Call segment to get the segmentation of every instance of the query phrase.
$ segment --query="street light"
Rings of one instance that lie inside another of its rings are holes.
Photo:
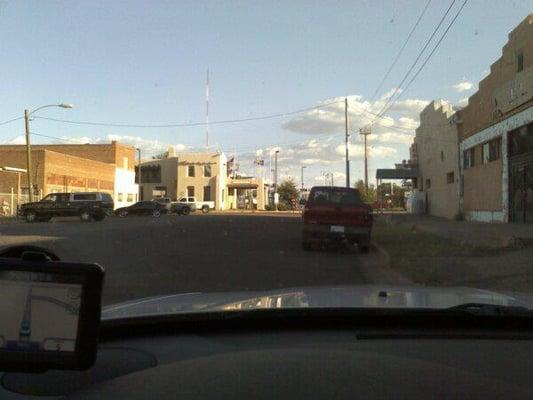
[[[32,111],[25,109],[24,112],[26,140],[27,162],[27,178],[29,199],[30,203],[33,199],[33,188],[31,174],[32,176],[31,163],[31,158],[30,135],[30,125],[29,127],[30,116],[34,113],[45,108],[54,107],[64,108],[68,109],[73,108],[73,105],[68,103],[63,103],[59,104],[54,104],[46,105],[39,107]]]

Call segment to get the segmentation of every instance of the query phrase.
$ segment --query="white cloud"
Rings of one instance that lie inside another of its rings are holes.
[[[396,127],[402,129],[414,130],[418,125],[419,114],[429,102],[421,99],[410,99],[400,100],[393,104],[385,117],[377,119],[375,117],[387,104],[387,99],[394,91],[390,91],[377,101],[371,102],[364,100],[362,96],[356,95],[347,96],[348,100],[348,115],[350,132],[357,132],[359,128],[373,122],[372,132],[380,133],[389,128]],[[319,103],[320,108],[315,109],[299,115],[283,123],[282,128],[296,133],[319,134],[335,134],[344,132],[345,124],[344,96],[327,100]]]
[[[395,148],[383,146],[368,146],[368,155],[373,158],[384,158],[394,156],[397,154],[397,150]],[[360,158],[364,157],[364,145],[354,144],[349,144],[349,150],[350,158]],[[334,149],[341,156],[345,154],[345,146],[341,144]]]
[[[378,142],[390,144],[401,144],[410,145],[413,140],[413,135],[399,133],[397,132],[385,132],[385,133],[374,135],[373,134],[368,136],[368,140],[374,142]]]
[[[460,93],[466,91],[470,90],[474,88],[474,84],[471,82],[464,80],[452,86],[456,91]]]
[[[26,143],[26,140],[24,135],[21,135],[14,138],[7,142],[5,143],[8,144],[17,145],[21,145]]]
[[[457,103],[456,105],[460,107],[464,107],[468,105],[468,102],[469,98],[467,97],[460,99]]]

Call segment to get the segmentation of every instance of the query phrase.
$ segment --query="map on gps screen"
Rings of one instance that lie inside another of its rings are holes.
[[[73,352],[75,351],[82,289],[82,285],[74,283],[60,283],[54,282],[53,275],[17,271],[3,272],[0,278],[0,340],[0,350]]]

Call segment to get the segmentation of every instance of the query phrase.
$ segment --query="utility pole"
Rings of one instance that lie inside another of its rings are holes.
[[[360,129],[360,134],[364,136],[364,160],[365,180],[365,185],[367,192],[368,190],[368,168],[367,147],[367,136],[372,133],[371,132],[371,126],[369,125],[365,127]]]
[[[301,189],[303,193],[304,187],[304,168],[305,168],[307,167],[302,165],[301,168]]]
[[[29,110],[25,109],[24,111],[25,125],[26,150],[27,168],[26,166],[27,172],[27,180],[28,188],[29,202],[33,202],[33,193],[32,176],[31,153],[30,138],[29,115]]]
[[[141,177],[141,149],[139,148],[137,148],[138,156],[138,201],[141,201],[142,194]]]
[[[346,96],[345,98],[345,147],[346,169],[346,187],[349,188],[350,186],[350,174],[349,153],[349,143],[348,122],[348,102]]]
[[[278,156],[279,150],[276,150],[274,156],[275,156],[274,169],[274,200],[276,211],[278,211],[278,164],[277,166]]]

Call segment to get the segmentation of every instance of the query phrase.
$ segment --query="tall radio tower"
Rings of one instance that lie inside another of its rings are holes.
[[[207,69],[206,80],[206,149],[210,148],[209,147],[209,69]]]

